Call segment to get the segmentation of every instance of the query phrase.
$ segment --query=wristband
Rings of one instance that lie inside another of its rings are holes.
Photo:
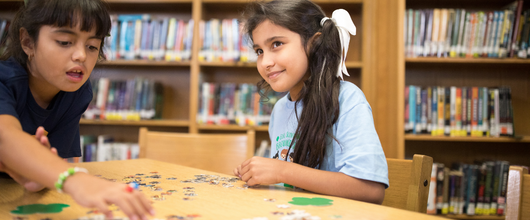
[[[88,174],[88,172],[85,168],[77,167],[70,167],[72,168],[68,168],[68,170],[60,174],[58,180],[55,184],[55,186],[56,190],[60,193],[63,193],[62,188],[63,190],[63,185],[65,181],[68,177],[73,175],[78,172],[83,172]]]

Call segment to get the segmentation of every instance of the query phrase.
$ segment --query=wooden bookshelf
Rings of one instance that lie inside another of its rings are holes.
[[[200,130],[209,130],[228,131],[240,131],[253,130],[257,131],[266,132],[268,131],[268,126],[249,126],[229,125],[204,125],[202,124],[198,126],[199,131]]]
[[[248,67],[257,68],[256,63],[242,62],[210,62],[202,61],[198,63],[200,64],[199,65],[204,67],[208,66],[227,67]],[[347,61],[345,64],[347,68],[352,68],[350,69],[358,68],[362,68],[362,62],[356,61]]]
[[[198,107],[199,85],[203,82],[212,82],[257,83],[261,78],[256,69],[256,63],[230,62],[203,62],[198,60],[199,49],[198,44],[199,38],[194,37],[191,61],[175,62],[140,60],[119,60],[105,61],[98,63],[91,76],[92,79],[106,77],[112,80],[121,79],[131,79],[137,77],[152,79],[163,84],[164,90],[164,106],[161,120],[124,121],[80,120],[81,134],[109,134],[114,136],[117,141],[125,140],[130,141],[137,140],[137,128],[144,126],[157,130],[179,131],[192,133],[233,132],[239,132],[252,129],[257,131],[256,145],[260,143],[260,139],[268,139],[268,126],[239,126],[201,125],[196,123]],[[371,39],[375,34],[374,23],[375,17],[374,12],[378,10],[374,1],[358,0],[314,0],[326,13],[329,18],[334,9],[343,8],[349,12],[357,28],[357,35],[351,37],[346,63],[350,76],[344,79],[354,83],[362,89],[371,104],[377,101],[376,92],[379,85],[376,81],[377,76],[371,73],[375,63],[376,57],[372,51],[377,43]],[[107,0],[111,14],[150,14],[154,16],[169,16],[184,20],[195,19],[194,36],[199,36],[197,21],[215,18],[221,19],[228,18],[239,18],[250,0]],[[0,18],[12,18],[24,0],[0,0]],[[382,143],[384,147],[391,145]]]
[[[154,67],[159,66],[174,67],[179,66],[184,67],[188,67],[190,66],[190,62],[171,62],[165,61],[145,60],[112,60],[110,61],[103,61],[98,63],[97,65],[100,66],[149,66]]]
[[[419,57],[413,58],[405,57],[404,33],[403,29],[404,25],[405,10],[409,8],[417,9],[424,8],[464,8],[468,10],[497,10],[513,1],[483,1],[478,5],[472,0],[423,1],[417,0],[399,0],[394,3],[387,1],[390,5],[386,10],[387,17],[382,17],[381,24],[387,28],[396,26],[400,28],[385,30],[388,36],[390,33],[397,37],[377,41],[385,49],[378,49],[377,56],[384,56],[386,51],[396,51],[397,57],[388,56],[378,63],[388,64],[373,72],[387,71],[386,76],[390,78],[386,85],[389,91],[386,91],[386,99],[390,100],[388,106],[395,104],[396,108],[389,107],[393,110],[385,111],[387,121],[399,133],[394,136],[384,137],[394,140],[395,146],[391,147],[391,151],[385,153],[390,157],[407,158],[416,153],[432,156],[435,162],[443,161],[446,165],[455,162],[463,162],[472,163],[476,160],[493,159],[504,160],[529,166],[530,162],[526,159],[530,153],[529,147],[530,139],[530,117],[526,112],[530,107],[530,97],[527,89],[530,82],[530,59],[508,58],[501,59],[491,58],[451,58]],[[404,121],[404,89],[406,85],[431,86],[455,86],[459,87],[470,86],[489,87],[510,86],[512,94],[512,103],[514,115],[515,138],[504,137],[495,138],[489,137],[434,137],[427,135],[415,135],[403,133]],[[523,6],[528,9],[528,4]]]
[[[425,135],[405,134],[405,141],[438,141],[461,142],[509,142],[526,143],[530,143],[530,136],[512,137],[457,137],[437,136]]]
[[[146,126],[169,127],[188,127],[189,125],[189,121],[183,120],[149,120],[129,121],[125,120],[121,121],[115,120],[93,120],[81,119],[80,121],[80,125],[104,125],[127,126]]]
[[[498,216],[486,215],[482,216],[478,215],[474,216],[466,215],[443,215],[443,217],[446,217],[452,219],[471,220],[504,220],[505,218],[505,216]]]
[[[450,63],[448,64],[455,63],[480,64],[505,64],[509,65],[514,64],[530,64],[530,59],[504,58],[506,59],[486,58],[442,58],[422,57],[416,58],[407,58],[404,60],[408,63]]]

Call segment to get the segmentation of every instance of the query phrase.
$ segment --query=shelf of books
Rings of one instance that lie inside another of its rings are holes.
[[[433,157],[434,163],[431,184],[428,213],[439,214],[452,219],[504,219],[506,173],[510,164],[530,165],[528,158],[530,154],[530,118],[526,112],[530,107],[530,97],[527,89],[530,82],[530,51],[528,47],[530,43],[530,11],[522,0],[490,1],[483,1],[479,4],[471,0],[451,0],[434,2],[413,0],[406,0],[403,16],[403,45],[402,49],[404,66],[402,101],[404,100],[403,122],[404,128],[403,143],[403,156],[408,158],[415,154],[424,154]]]
[[[438,136],[434,136],[426,134],[424,135],[420,135],[406,134],[405,136],[405,140],[410,141],[438,141],[461,142],[510,142],[529,143],[530,141],[530,136],[514,137],[452,137]]]
[[[264,125],[256,126],[252,126],[228,125],[215,125],[201,124],[197,127],[201,130],[215,130],[234,131],[241,131],[252,130],[266,132],[268,131],[268,126]]]
[[[136,120],[138,121],[130,120],[97,120],[81,119],[80,122],[81,125],[107,125],[140,126],[146,126],[169,127],[188,127],[189,125],[189,121],[183,120]]]
[[[196,133],[227,132],[240,132],[250,129],[258,131],[256,143],[260,143],[260,139],[267,139],[268,123],[273,104],[284,95],[272,92],[262,97],[255,84],[262,79],[256,69],[256,55],[251,46],[248,38],[242,31],[241,13],[249,2],[248,0],[108,0],[111,11],[112,26],[110,35],[105,40],[105,48],[106,60],[98,63],[90,78],[94,97],[80,122],[81,135],[110,135],[117,142],[137,142],[137,128],[144,126],[159,130]],[[362,87],[361,82],[368,82],[372,76],[366,73],[370,68],[370,50],[362,43],[367,41],[369,34],[364,27],[369,13],[364,12],[370,4],[362,0],[315,0],[329,17],[334,9],[343,8],[349,12],[357,28],[357,35],[351,38],[346,63],[350,76],[344,79],[354,83],[364,90],[366,96],[370,97],[369,86]],[[23,0],[0,0],[0,32],[0,42],[6,34],[4,30]],[[375,10],[374,6],[367,10]]]
[[[97,65],[100,66],[155,66],[153,67],[160,66],[165,66],[169,67],[174,66],[179,66],[188,67],[190,66],[190,62],[185,62],[187,61],[181,62],[172,62],[156,60],[111,60],[107,61],[103,61],[98,63]]]
[[[349,4],[356,3],[358,4],[363,2],[365,0],[311,0],[314,2],[318,4],[327,4],[325,3],[332,4],[339,4],[344,3]],[[202,0],[203,3],[219,3],[232,4],[234,3],[245,4],[249,3],[249,0]]]
[[[417,57],[413,58],[407,58],[404,60],[408,63],[464,63],[473,64],[477,63],[492,64],[530,64],[530,59],[522,59],[508,58],[502,59],[480,58],[441,58],[421,57]]]

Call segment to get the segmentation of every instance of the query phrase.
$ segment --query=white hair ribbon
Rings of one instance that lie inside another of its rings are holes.
[[[341,44],[341,58],[338,70],[336,76],[342,80],[343,80],[342,72],[343,73],[348,76],[349,76],[345,63],[345,61],[349,45],[350,38],[350,34],[352,35],[356,35],[356,28],[349,14],[346,10],[342,9],[337,9],[332,13],[332,17],[331,19],[335,24],[338,30],[340,38]],[[324,22],[331,18],[325,17],[320,22],[321,26],[323,26]]]

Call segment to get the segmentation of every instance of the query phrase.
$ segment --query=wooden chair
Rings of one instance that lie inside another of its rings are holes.
[[[245,160],[253,156],[254,152],[254,141],[255,131],[249,129],[246,134],[201,134],[179,133],[149,131],[146,127],[141,127],[139,134],[140,158],[147,158],[212,171],[232,175],[234,169]]]
[[[530,175],[527,167],[517,166],[510,166],[509,170],[508,181],[507,193],[506,220],[523,220],[530,219]]]
[[[385,192],[385,197],[383,202],[383,206],[387,206],[422,213],[426,213],[429,187],[433,162],[432,158],[428,156],[415,154],[412,160],[392,159],[387,159],[389,179],[389,187]]]

